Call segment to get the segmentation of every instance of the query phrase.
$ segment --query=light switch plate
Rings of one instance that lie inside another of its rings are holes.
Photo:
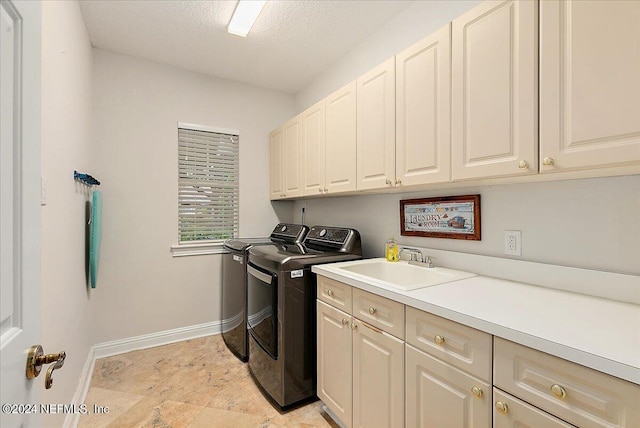
[[[521,231],[510,230],[506,230],[504,233],[504,253],[508,255],[521,256]]]

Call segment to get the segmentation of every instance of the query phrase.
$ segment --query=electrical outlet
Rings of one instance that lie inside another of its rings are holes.
[[[521,231],[508,231],[504,231],[504,253],[508,255],[521,256]]]

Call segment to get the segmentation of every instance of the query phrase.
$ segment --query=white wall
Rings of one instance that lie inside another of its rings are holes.
[[[614,272],[640,275],[640,225],[634,220],[640,218],[640,176],[630,176],[537,183],[468,187],[455,190],[310,199],[295,202],[295,220],[300,220],[302,206],[306,206],[305,221],[309,224],[318,224],[355,227],[362,234],[364,257],[383,257],[385,242],[392,233],[398,242],[405,245],[485,255]],[[461,194],[481,194],[482,241],[467,241],[447,239],[400,236],[400,200]],[[522,257],[504,256],[504,230],[522,230]]]
[[[363,42],[350,52],[341,60],[318,77],[306,88],[296,94],[296,111],[300,112],[384,61],[435,31],[473,7],[478,4],[481,0],[430,0],[428,1],[416,1],[405,9],[377,32]]]
[[[63,368],[54,373],[54,387],[41,393],[42,403],[71,403],[88,352],[93,342],[93,315],[90,310],[91,290],[87,287],[85,233],[86,222],[85,211],[89,196],[83,187],[73,181],[73,170],[94,173],[89,142],[92,138],[91,125],[91,96],[92,50],[77,2],[48,1],[42,3],[42,172],[48,184],[48,202],[42,209],[41,263],[42,287],[41,301],[42,344],[46,353],[66,351],[67,357]],[[43,423],[47,426],[61,426],[64,415],[43,415]],[[44,386],[44,371],[36,381]]]
[[[219,79],[100,50],[94,50],[94,66],[92,148],[95,164],[94,172],[103,184],[103,236],[98,285],[92,298],[98,326],[95,342],[101,342],[220,320],[220,255],[171,258],[170,246],[177,243],[177,121],[240,130],[240,234],[244,236],[266,236],[279,220],[269,201],[268,133],[295,113],[293,96]],[[281,208],[286,218],[292,212]]]
[[[621,177],[541,183],[469,187],[454,190],[426,191],[402,194],[369,195],[312,199],[296,201],[293,209],[294,221],[301,221],[301,207],[306,206],[305,222],[310,225],[318,224],[355,227],[362,233],[365,257],[382,257],[385,242],[393,232],[401,244],[503,257],[503,230],[522,230],[522,257],[518,259],[626,273],[640,274],[640,229],[637,220],[640,216],[640,176]],[[475,6],[479,1],[430,1],[414,3],[296,95],[296,110],[301,111],[385,60],[436,30]],[[482,194],[482,242],[400,236],[399,199],[405,199],[476,193]]]

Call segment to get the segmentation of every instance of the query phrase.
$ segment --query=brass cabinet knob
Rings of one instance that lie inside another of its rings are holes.
[[[320,188],[318,189],[319,193],[322,193],[324,191],[322,190],[324,189]]]
[[[372,307],[369,307],[368,312],[372,315],[376,313],[377,312],[376,308]]]
[[[358,329],[357,328],[357,325],[354,323],[351,324],[351,329],[354,330]]]
[[[334,291],[330,289],[328,291],[327,289],[327,294],[329,297],[333,297],[334,295]]]
[[[519,168],[522,169],[527,169],[529,167],[529,163],[525,160],[521,160],[518,165]]]
[[[326,188],[324,188],[324,192],[327,193],[328,193],[328,189]]]
[[[347,325],[349,322],[349,320],[345,318],[341,320],[342,325]]]
[[[550,157],[545,157],[543,160],[543,165],[545,165],[549,166],[554,164],[554,159]]]
[[[398,185],[401,185],[402,183],[402,181],[398,179],[397,178],[395,182],[397,186]]]
[[[477,398],[482,398],[483,394],[483,390],[479,387],[475,386],[471,388],[471,390],[472,394]]]
[[[392,183],[390,179],[386,179],[385,181],[386,185],[391,185]]]
[[[439,345],[443,345],[445,341],[445,338],[443,336],[437,335],[434,338],[435,343]]]
[[[557,384],[555,384],[550,387],[551,391],[554,395],[555,396],[560,399],[564,399],[566,396],[566,390],[561,386]]]
[[[495,407],[498,412],[502,414],[507,414],[509,406],[508,405],[506,402],[498,401],[495,403]]]

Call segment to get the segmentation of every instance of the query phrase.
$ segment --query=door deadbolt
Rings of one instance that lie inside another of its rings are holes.
[[[44,364],[56,363],[48,368],[45,379],[45,385],[46,389],[50,389],[52,387],[53,381],[52,375],[54,370],[61,368],[64,364],[66,353],[63,351],[56,354],[44,354],[43,349],[41,345],[33,345],[28,351],[26,367],[26,375],[27,379],[33,379],[39,375]]]

